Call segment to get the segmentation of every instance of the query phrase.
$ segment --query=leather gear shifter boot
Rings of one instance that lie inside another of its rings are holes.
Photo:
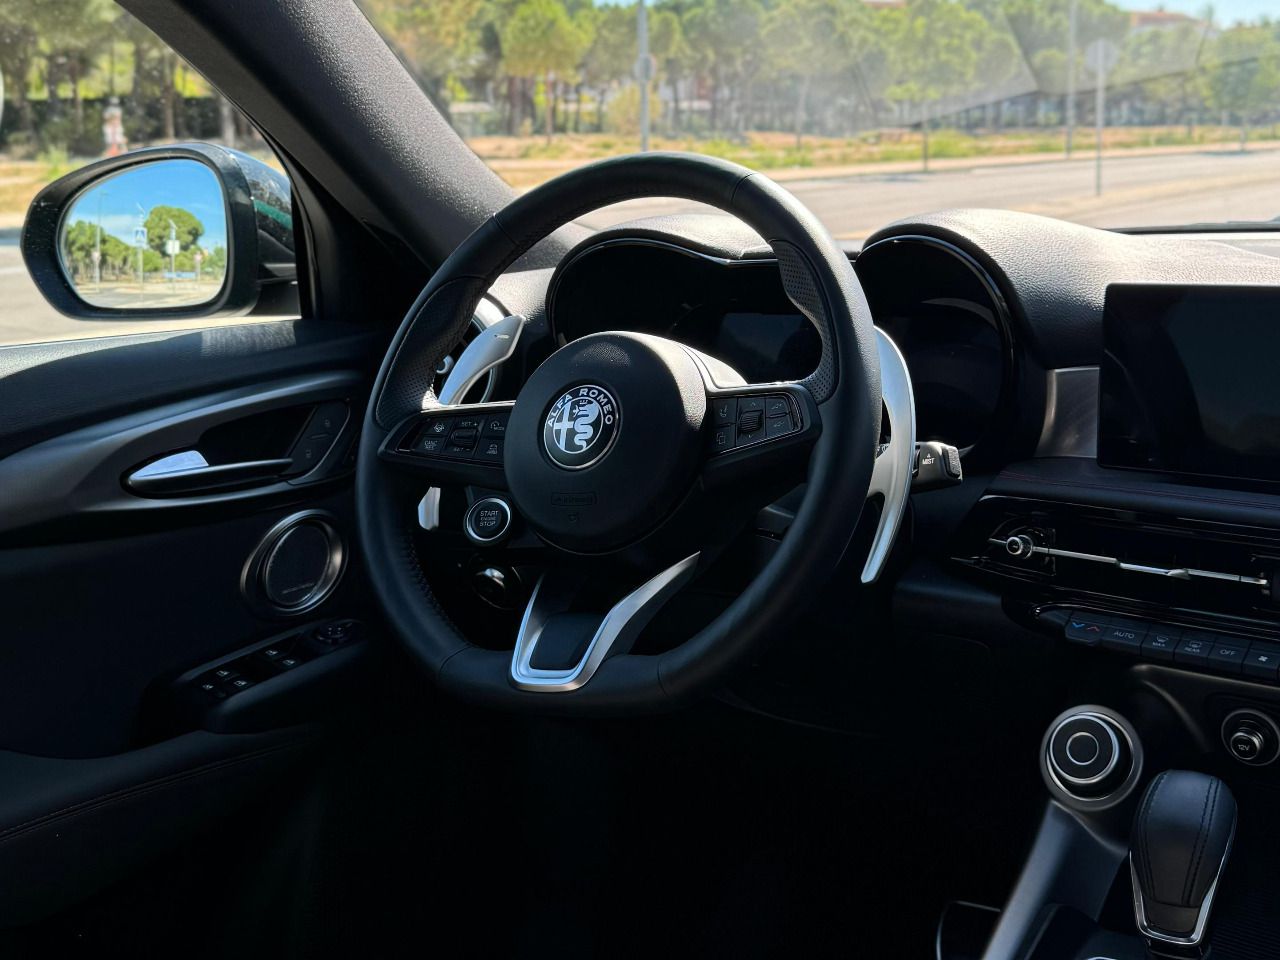
[[[1159,774],[1148,787],[1139,804],[1133,826],[1130,849],[1130,864],[1136,923],[1153,956],[1200,957],[1207,951],[1206,925],[1221,874],[1229,854],[1236,827],[1237,806],[1230,789],[1219,779],[1202,773],[1173,770]]]

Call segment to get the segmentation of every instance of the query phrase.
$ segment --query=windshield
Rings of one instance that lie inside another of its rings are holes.
[[[1280,20],[1280,0],[1169,0],[1158,5],[1140,0],[665,0],[614,3],[583,0],[361,0],[362,7],[471,147],[514,187],[526,188],[593,159],[643,149],[691,150],[736,160],[785,182],[840,238],[858,239],[896,218],[957,205],[1014,208],[1108,228],[1266,222],[1280,215]],[[655,200],[595,214],[594,223],[690,208],[679,201]]]

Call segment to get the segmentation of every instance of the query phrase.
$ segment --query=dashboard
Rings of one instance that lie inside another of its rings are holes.
[[[1024,626],[1061,635],[1063,610],[1223,631],[1280,644],[1280,541],[1279,394],[1271,374],[1280,304],[1280,240],[1269,234],[1126,235],[1008,211],[961,210],[894,224],[848,250],[877,326],[895,342],[905,358],[914,391],[917,441],[940,441],[960,449],[966,478],[964,493],[914,496],[910,557],[938,560],[991,589]],[[761,239],[729,219],[670,217],[621,225],[585,238],[556,268],[547,293],[547,323],[557,345],[599,330],[623,328],[666,335],[715,356],[752,381],[802,379],[817,364],[821,341],[812,323],[786,298],[772,252]]]
[[[819,363],[821,341],[815,326],[785,297],[776,261],[764,254],[732,258],[695,249],[673,240],[612,234],[577,251],[558,272],[549,297],[549,322],[560,345],[595,331],[621,328],[667,336],[727,362],[749,382],[802,379]],[[1008,311],[991,277],[968,255],[954,245],[924,236],[888,238],[858,254],[855,264],[878,326],[892,338],[906,358],[914,386],[918,439],[943,441],[971,454],[999,427],[1002,401],[1014,379],[1014,357]]]

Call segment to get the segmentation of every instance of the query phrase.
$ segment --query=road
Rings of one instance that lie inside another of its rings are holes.
[[[1264,219],[1280,216],[1280,150],[1213,151],[1104,159],[1102,197],[1095,196],[1093,157],[1012,164],[987,163],[938,172],[901,172],[785,181],[783,185],[820,216],[832,233],[841,239],[860,240],[883,225],[910,215],[957,206],[1012,208],[1104,227],[1140,226]],[[592,226],[601,226],[634,217],[697,210],[699,205],[666,199],[621,203],[585,218]]]
[[[1012,208],[1104,227],[1135,226],[1280,218],[1280,149],[1255,149],[1244,152],[1206,149],[1200,152],[1108,157],[1104,164],[1103,196],[1094,196],[1094,165],[1091,155],[1071,160],[1045,160],[1018,164],[978,162],[967,168],[950,167],[939,172],[869,172],[834,177],[786,178],[784,185],[819,215],[837,237],[856,241],[895,219],[947,207],[964,206]],[[174,324],[70,320],[54,312],[31,284],[18,251],[16,230],[0,233],[0,345],[202,325],[201,320]],[[697,210],[697,205],[668,198],[616,204],[585,218],[591,226],[601,226],[638,216]]]

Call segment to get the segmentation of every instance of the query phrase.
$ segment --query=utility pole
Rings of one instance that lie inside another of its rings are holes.
[[[1065,108],[1065,155],[1069,159],[1072,153],[1074,127],[1076,122],[1076,73],[1078,18],[1079,0],[1071,0],[1069,10],[1068,48],[1067,63],[1067,88]]]
[[[1115,66],[1119,56],[1119,48],[1108,39],[1100,38],[1091,42],[1085,52],[1085,59],[1095,78],[1095,127],[1096,131],[1095,162],[1095,194],[1100,196],[1102,192],[1102,163],[1103,135],[1105,124],[1106,96],[1105,90],[1107,73]]]
[[[650,115],[650,82],[652,78],[652,63],[650,57],[646,0],[638,0],[637,38],[638,44],[638,55],[635,70],[636,78],[640,86],[640,150],[645,153],[649,149]]]
[[[1106,72],[1105,66],[1100,66],[1097,73],[1097,79],[1095,91],[1096,137],[1095,164],[1095,195],[1100,196],[1102,192],[1102,164],[1103,134],[1105,123],[1105,94]]]

